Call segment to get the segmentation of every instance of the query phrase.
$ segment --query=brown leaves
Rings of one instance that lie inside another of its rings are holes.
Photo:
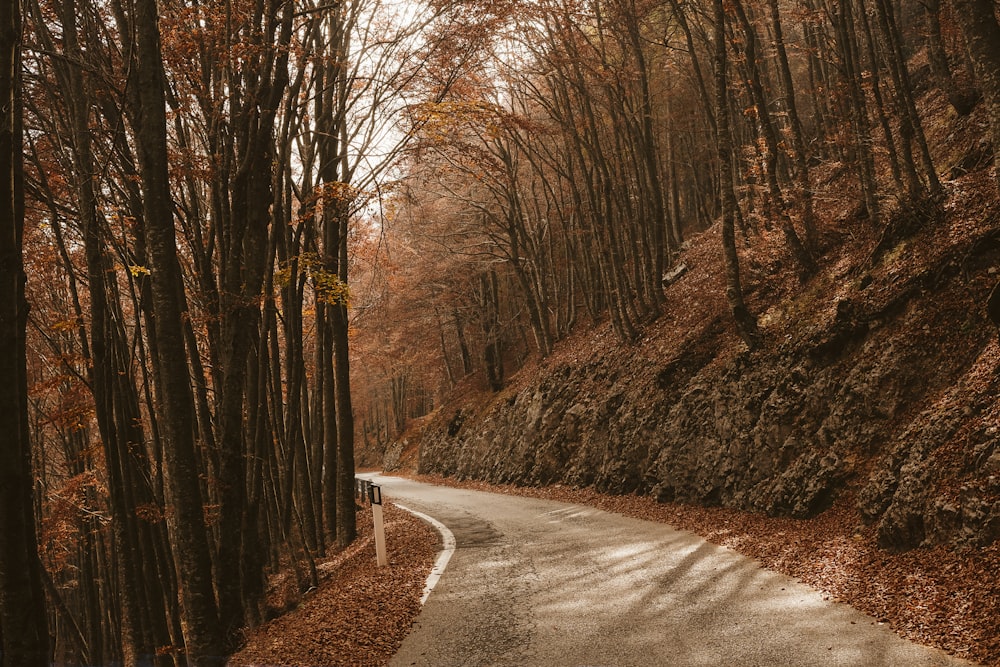
[[[420,607],[419,601],[439,545],[439,538],[432,528],[408,513],[386,503],[384,507],[389,567],[377,568],[370,508],[358,514],[359,537],[357,543],[318,566],[325,576],[318,590],[307,594],[295,610],[264,625],[251,635],[244,649],[232,657],[230,665],[316,665],[349,664],[378,665],[387,663],[407,634]]]

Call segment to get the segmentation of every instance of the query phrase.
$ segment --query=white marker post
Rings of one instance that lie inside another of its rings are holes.
[[[381,490],[378,485],[371,484],[369,487],[369,499],[372,504],[377,561],[378,567],[388,566],[385,538],[384,523],[383,519]]]

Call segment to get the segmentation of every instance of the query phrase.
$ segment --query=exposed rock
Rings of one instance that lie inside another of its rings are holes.
[[[408,445],[407,439],[401,439],[389,445],[383,457],[382,466],[384,471],[389,472],[395,471],[399,469],[401,455]]]
[[[688,270],[688,266],[682,262],[673,267],[663,275],[662,280],[663,287],[666,287],[672,284],[681,278]]]
[[[938,543],[987,544],[1000,537],[1000,452],[997,424],[1000,420],[1000,346],[980,307],[996,280],[984,269],[1000,262],[997,246],[980,242],[992,231],[966,241],[961,252],[935,254],[928,264],[905,275],[893,267],[902,255],[937,247],[920,236],[939,233],[935,225],[920,224],[867,259],[861,270],[847,272],[835,286],[837,298],[819,299],[821,287],[769,312],[763,329],[772,339],[753,354],[739,349],[725,315],[706,316],[666,346],[650,335],[648,344],[610,349],[605,342],[586,353],[566,353],[535,369],[530,379],[495,394],[486,404],[440,413],[423,434],[419,471],[521,485],[563,484],[619,494],[639,493],[665,501],[732,507],[783,516],[810,517],[826,509],[847,489],[857,497],[858,521],[876,525],[880,546],[897,551]],[[957,255],[968,266],[980,266],[974,289],[958,269]],[[701,278],[693,268],[671,288]]]

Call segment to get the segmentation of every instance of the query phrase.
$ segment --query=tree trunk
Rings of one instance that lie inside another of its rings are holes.
[[[848,98],[852,128],[855,138],[859,176],[867,214],[870,221],[876,227],[880,225],[881,213],[875,176],[874,159],[871,143],[868,112],[863,92],[860,85],[862,74],[859,62],[852,7],[853,0],[838,0],[834,20],[844,68],[844,76],[849,92]]]
[[[978,91],[973,88],[961,84],[952,73],[942,35],[941,22],[941,0],[924,0],[922,4],[926,12],[927,20],[927,43],[930,66],[938,88],[945,96],[958,115],[962,116],[969,115],[980,98]]]
[[[463,376],[468,376],[473,370],[472,358],[466,338],[465,333],[465,326],[463,318],[457,306],[452,309],[453,318],[456,330],[456,336],[459,344],[460,354],[462,362]]]
[[[157,325],[157,365],[159,369],[160,422],[164,434],[163,469],[166,484],[167,524],[179,583],[185,645],[189,663],[200,666],[224,664],[223,645],[214,591],[210,553],[201,499],[200,474],[194,444],[195,416],[182,324],[185,312],[180,268],[177,255],[168,169],[164,84],[156,5],[154,0],[136,0],[134,17],[136,47],[130,82],[133,120],[140,165],[144,211],[152,273],[152,303]]]
[[[327,544],[335,544],[337,533],[337,488],[338,484],[337,471],[337,417],[336,394],[333,370],[334,359],[333,333],[329,310],[326,304],[320,302],[317,307],[317,336],[320,340],[319,345],[317,392],[322,414],[323,468],[322,474],[323,482],[323,531]]]
[[[797,195],[802,207],[802,218],[805,248],[810,255],[815,252],[818,245],[815,216],[803,127],[799,115],[792,76],[787,54],[778,4],[778,0],[767,0],[771,19],[772,32],[784,100],[784,104],[788,117],[790,133],[791,133]]]
[[[861,13],[859,20],[865,40],[865,47],[869,62],[870,83],[875,116],[882,130],[886,155],[892,177],[898,192],[902,193],[905,189],[895,138],[892,131],[886,111],[886,106],[883,100],[881,78],[881,68],[875,46],[876,44],[869,20],[865,13]]]
[[[91,360],[90,384],[94,397],[95,411],[105,455],[112,525],[117,545],[113,558],[119,579],[120,616],[123,660],[128,665],[136,664],[170,641],[162,606],[148,604],[147,595],[157,596],[158,576],[149,583],[143,582],[140,572],[142,562],[155,569],[157,562],[152,549],[144,549],[144,536],[150,545],[157,526],[138,519],[137,507],[153,504],[152,491],[147,481],[149,470],[138,395],[130,364],[119,291],[115,282],[107,280],[113,269],[108,257],[108,239],[100,216],[94,177],[95,170],[90,131],[90,99],[79,64],[84,62],[84,53],[79,42],[76,25],[77,6],[74,0],[68,0],[62,4],[63,44],[69,65],[63,69],[63,96],[67,101],[71,143],[74,153],[79,216],[83,231],[90,296]]]
[[[722,240],[726,271],[726,296],[738,333],[750,349],[757,348],[759,335],[756,318],[746,306],[743,295],[735,237],[735,226],[736,200],[733,188],[732,165],[732,145],[727,78],[727,63],[724,0],[713,0],[714,27],[715,109],[717,132],[717,152],[719,165],[722,208]]]
[[[705,82],[705,78],[702,74],[701,68],[693,38],[691,27],[688,21],[683,8],[678,0],[669,0],[672,12],[682,29],[685,39],[686,50],[691,61],[692,68],[705,115],[711,130],[717,131],[716,119],[713,114],[713,106],[709,89]]]
[[[347,303],[336,304],[333,311],[334,355],[334,369],[336,396],[337,438],[337,544],[342,548],[351,544],[356,537],[356,505],[354,497],[354,478],[355,472],[354,449],[354,419],[350,383],[348,322]],[[346,232],[344,239],[343,273],[346,279]]]
[[[502,342],[499,321],[499,306],[497,276],[494,270],[480,275],[480,283],[484,340],[484,359],[488,383],[491,390],[497,392],[503,388],[504,380],[504,372],[502,350]]]
[[[778,217],[779,225],[793,255],[800,266],[804,276],[812,275],[817,268],[813,257],[801,241],[796,231],[788,211],[788,206],[778,181],[777,169],[779,154],[778,137],[769,109],[769,105],[764,91],[758,58],[756,30],[749,19],[740,0],[733,0],[733,6],[745,33],[745,65],[748,74],[747,80],[757,112],[759,132],[766,146],[765,165],[765,177],[771,202]]]
[[[917,185],[910,188],[910,196],[920,196],[926,193],[936,198],[941,192],[941,184],[936,172],[913,96],[911,83],[902,46],[902,36],[899,30],[892,2],[885,0],[874,0],[877,21],[887,48],[887,57],[890,73],[893,79],[899,109],[900,131],[907,169],[913,160],[911,142],[916,144],[918,155],[926,180],[926,184],[918,179]]]
[[[986,105],[986,112],[991,124],[994,159],[994,176],[999,191],[1000,189],[1000,25],[997,20],[995,4],[992,0],[953,0],[954,14],[961,26]]]
[[[5,434],[0,449],[0,606],[0,622],[4,667],[44,666],[49,664],[49,636],[33,509],[33,478],[28,430],[25,334],[28,307],[24,295],[25,279],[22,256],[23,218],[23,183],[20,80],[21,21],[18,0],[0,4],[0,166],[0,340],[0,411],[0,433]]]

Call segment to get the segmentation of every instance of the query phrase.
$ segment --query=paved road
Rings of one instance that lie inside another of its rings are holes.
[[[843,665],[904,667],[970,665],[938,651],[904,641],[871,618],[845,605],[824,601],[822,594],[789,578],[764,569],[740,555],[664,525],[627,518],[583,506],[427,485],[397,478],[376,476],[385,497],[438,519],[454,533],[458,547],[391,666],[409,666],[660,666],[762,667]]]

